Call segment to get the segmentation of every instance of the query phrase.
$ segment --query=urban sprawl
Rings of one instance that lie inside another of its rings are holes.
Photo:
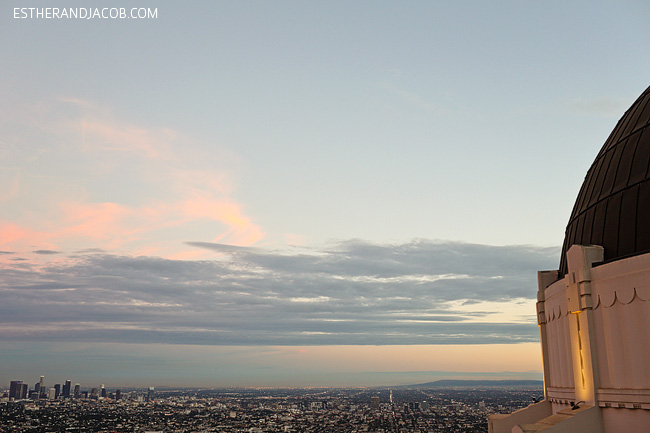
[[[181,432],[193,433],[214,432],[298,432],[455,433],[487,433],[487,415],[495,413],[508,413],[528,405],[541,393],[541,389],[491,388],[480,389],[462,388],[382,388],[210,389],[158,389],[150,388],[108,389],[102,385],[88,389],[69,381],[46,388],[43,376],[32,389],[20,381],[12,381],[8,390],[0,391],[0,432],[77,432],[81,433],[112,432],[118,433]]]

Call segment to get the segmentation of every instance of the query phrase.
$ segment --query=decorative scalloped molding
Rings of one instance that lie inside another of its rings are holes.
[[[549,309],[547,305],[544,306],[547,308],[546,313],[546,322],[548,323],[554,320],[559,319],[566,316],[570,314],[568,310],[568,306],[559,304],[557,304],[550,307]],[[564,308],[564,312],[562,311]]]
[[[624,305],[630,304],[636,301],[645,302],[650,301],[650,290],[646,289],[628,288],[615,290],[610,294],[605,295],[601,293],[594,294],[592,299],[595,299],[593,309],[597,309],[601,307],[606,308],[611,308],[617,303]],[[558,304],[552,305],[547,301],[545,304],[545,315],[546,323],[548,323],[566,316],[570,314],[567,305]],[[640,291],[645,293],[641,295]]]
[[[597,294],[595,303],[593,309],[596,309],[600,307],[607,308],[614,306],[617,302],[623,305],[627,305],[630,304],[636,300],[643,302],[650,301],[650,296],[645,300],[638,292],[636,288],[627,289],[622,289],[614,290],[612,294],[604,295],[600,293]],[[620,293],[625,292],[627,293]]]

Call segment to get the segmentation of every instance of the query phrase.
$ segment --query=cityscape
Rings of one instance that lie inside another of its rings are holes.
[[[33,387],[21,381],[11,381],[8,389],[0,390],[0,432],[113,432],[117,433],[186,432],[283,432],[482,433],[488,431],[487,418],[490,414],[507,413],[525,407],[542,396],[541,381],[512,381],[512,385],[499,382],[468,385],[460,381],[442,381],[440,386],[435,383],[414,386],[365,388],[211,388],[207,389],[137,388],[86,387],[68,380],[48,387],[42,375]]]
[[[650,2],[599,2],[587,8],[581,2],[389,1],[204,1],[142,0],[95,8],[80,0],[5,0],[0,17],[0,286],[0,433],[531,433],[648,433],[650,420],[650,146],[649,28]]]

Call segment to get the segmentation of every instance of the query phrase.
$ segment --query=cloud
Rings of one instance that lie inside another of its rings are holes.
[[[0,182],[8,193],[0,197],[4,205],[0,211],[0,249],[32,255],[36,244],[41,250],[72,251],[93,248],[100,250],[173,257],[200,258],[208,255],[207,251],[188,247],[182,242],[196,232],[208,233],[207,239],[237,245],[251,245],[263,239],[266,233],[246,211],[245,206],[235,196],[236,155],[213,143],[200,142],[166,126],[142,126],[118,118],[109,109],[72,97],[42,103],[22,115],[22,125],[3,123],[5,134],[15,138],[15,144],[6,150],[0,163]]]
[[[181,343],[205,345],[325,345],[462,344],[514,343],[537,341],[538,333],[533,309],[525,320],[514,317],[507,321],[483,307],[494,301],[504,308],[523,299],[532,300],[536,294],[536,270],[555,267],[558,250],[528,246],[494,246],[421,240],[400,244],[371,244],[357,239],[318,249],[303,248],[298,252],[277,251],[200,242],[191,245],[221,252],[220,260],[175,260],[144,256],[120,256],[98,252],[80,253],[38,268],[4,268],[0,289],[3,302],[0,306],[0,334],[4,340],[77,341],[147,343]],[[467,302],[476,304],[468,311]]]
[[[205,218],[212,219],[216,219],[227,224],[230,228],[228,231],[220,235],[217,239],[229,239],[234,243],[242,245],[250,245],[256,243],[264,237],[264,233],[259,226],[253,224],[249,218],[243,214],[240,206],[233,202],[225,200],[220,200],[201,194],[184,202],[182,206],[183,212],[191,218],[196,219]]]
[[[252,252],[257,250],[255,248],[238,246],[218,243],[214,242],[205,242],[189,241],[184,243],[188,245],[215,251],[225,253],[248,252]]]
[[[124,124],[113,124],[100,120],[83,119],[80,124],[82,137],[85,146],[91,146],[96,149],[113,152],[135,153],[150,159],[165,158],[169,157],[168,152],[164,145],[168,141],[166,136],[173,136],[173,132],[169,130],[156,131],[156,134],[146,129]]]
[[[79,254],[96,253],[104,253],[108,252],[104,250],[99,248],[89,248],[81,250],[74,252]]]
[[[60,251],[48,250],[36,250],[31,252],[35,253],[33,254],[44,255],[51,255],[58,254],[62,253]]]

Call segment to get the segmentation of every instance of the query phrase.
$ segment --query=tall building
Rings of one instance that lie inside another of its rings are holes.
[[[102,398],[106,398],[107,397],[107,393],[104,384],[101,384],[100,387],[100,395]]]
[[[9,399],[18,399],[22,398],[22,381],[11,381],[10,384]]]
[[[64,385],[63,388],[63,398],[70,398],[71,394],[71,382],[70,380],[66,380]]]
[[[538,272],[537,315],[541,338],[544,375],[545,400],[508,415],[492,415],[489,420],[489,432],[494,433],[544,432],[637,433],[650,431],[650,304],[650,88],[648,88],[622,117],[601,149],[586,176],[569,219],[558,270]]]
[[[77,399],[81,398],[80,384],[78,383],[76,383],[74,387],[74,398]]]
[[[119,389],[117,389],[115,393],[115,400],[120,400],[121,398],[121,390]]]
[[[47,389],[45,388],[44,381],[44,376],[42,375],[41,374],[38,386],[38,390],[36,390],[37,398],[47,398]]]
[[[149,387],[146,399],[146,401],[153,401],[155,397],[155,392],[154,387]]]
[[[61,393],[61,385],[59,384],[55,384],[54,387],[55,396],[53,397],[56,399],[58,399]]]

